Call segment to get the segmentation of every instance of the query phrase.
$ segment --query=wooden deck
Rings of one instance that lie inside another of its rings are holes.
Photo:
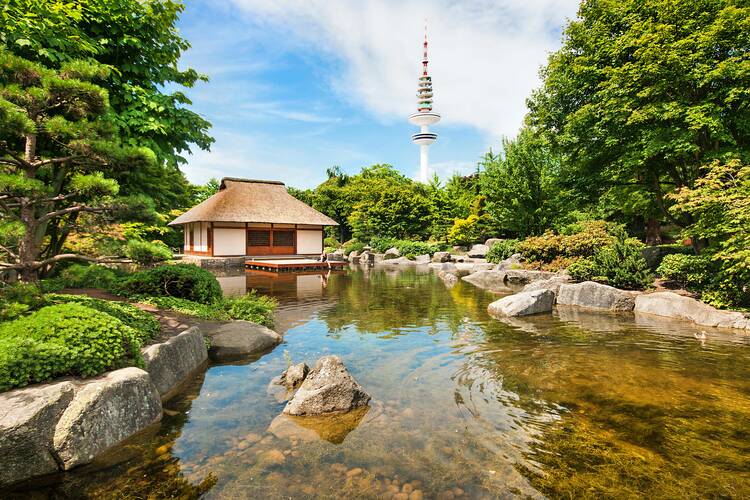
[[[249,269],[276,272],[288,272],[309,271],[333,269],[341,269],[349,263],[345,262],[336,262],[332,261],[326,262],[322,262],[312,259],[307,259],[296,258],[292,259],[249,259],[245,261],[245,267]]]

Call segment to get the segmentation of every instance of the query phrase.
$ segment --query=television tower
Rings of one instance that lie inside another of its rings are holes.
[[[409,123],[420,127],[420,131],[412,135],[412,141],[416,144],[420,146],[420,180],[423,184],[428,182],[429,163],[428,154],[428,149],[429,145],[433,144],[437,138],[437,134],[430,132],[428,127],[438,122],[442,118],[439,114],[432,111],[433,95],[432,80],[428,73],[428,50],[427,27],[425,22],[425,34],[423,46],[422,73],[418,80],[417,101],[417,112],[413,114],[409,117]]]

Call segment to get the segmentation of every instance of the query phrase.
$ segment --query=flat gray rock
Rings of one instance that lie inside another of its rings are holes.
[[[484,258],[489,250],[488,246],[484,244],[476,244],[471,247],[467,253],[468,256],[473,258],[475,257]]]
[[[264,326],[241,320],[235,320],[220,326],[208,334],[212,342],[208,353],[212,359],[222,359],[237,358],[245,356],[264,353],[282,342],[282,337],[277,333]]]
[[[527,292],[521,292],[504,297],[492,303],[488,307],[488,313],[494,317],[510,317],[531,315],[540,313],[551,312],[555,299],[555,293],[549,290],[538,290]]]
[[[349,373],[341,360],[338,356],[326,356],[319,359],[314,368],[307,376],[302,384],[292,398],[285,407],[283,413],[293,415],[319,415],[335,413],[343,413],[368,404],[371,398]]]
[[[506,284],[517,285],[524,285],[539,280],[546,280],[556,275],[554,273],[546,271],[521,269],[510,269],[505,271],[506,275]]]
[[[74,384],[66,381],[29,387],[10,391],[0,394],[0,455],[2,459],[0,470],[0,487],[5,487],[24,480],[59,471],[58,464],[53,454],[53,438],[55,427],[68,404],[73,400]]]
[[[750,329],[750,314],[733,311],[718,310],[711,306],[692,298],[679,295],[672,292],[657,292],[655,293],[641,294],[636,297],[634,309],[636,313],[654,315],[690,321],[702,326],[742,329]]]
[[[566,284],[570,282],[570,277],[567,275],[556,275],[551,278],[533,281],[525,285],[521,291],[525,292],[539,290],[550,290],[557,294],[561,285]]]
[[[432,257],[432,262],[439,263],[443,263],[447,262],[451,260],[451,254],[448,252],[443,251],[441,252],[435,252]]]
[[[79,388],[57,423],[53,439],[54,449],[64,470],[69,470],[76,466],[89,463],[98,455],[160,420],[162,415],[162,409],[160,397],[147,372],[136,367],[129,367],[114,371],[88,381]]]
[[[206,362],[208,355],[203,336],[198,327],[192,327],[171,338],[167,342],[151,345],[142,350],[145,363],[145,368],[163,399],[168,397],[172,391],[179,387],[187,378]]]
[[[480,288],[498,291],[503,290],[508,290],[508,289],[505,283],[506,275],[506,271],[484,270],[480,270],[463,277],[462,280],[472,284]]]
[[[624,291],[610,286],[590,281],[586,282],[560,285],[557,297],[557,304],[599,309],[604,309],[612,311],[632,311],[634,307],[637,292]]]

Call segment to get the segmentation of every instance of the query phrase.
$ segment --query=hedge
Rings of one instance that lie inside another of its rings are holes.
[[[129,296],[161,296],[181,298],[205,304],[209,304],[222,298],[222,291],[216,278],[208,271],[191,264],[176,264],[174,265],[165,265],[149,270],[137,272],[121,280],[117,287],[117,292]]]

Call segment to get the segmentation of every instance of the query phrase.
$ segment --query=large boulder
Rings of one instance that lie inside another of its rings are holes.
[[[282,338],[278,333],[263,326],[248,321],[236,320],[222,325],[210,333],[211,346],[209,352],[210,358],[218,360],[236,358],[263,353],[268,351],[282,342]]]
[[[750,329],[750,314],[732,311],[718,310],[711,306],[695,299],[670,292],[657,292],[638,295],[635,299],[635,312],[641,314],[649,314],[691,321],[702,326],[742,329]]]
[[[392,247],[385,251],[384,258],[386,260],[397,258],[401,256],[401,252],[396,247]]]
[[[66,381],[18,389],[0,394],[0,455],[2,459],[0,470],[0,487],[5,487],[24,480],[58,471],[58,464],[53,454],[53,439],[55,427],[68,404],[73,400],[74,384]]]
[[[476,244],[471,247],[467,253],[468,256],[472,258],[484,258],[489,250],[489,246],[482,244]]]
[[[524,285],[534,281],[548,279],[554,276],[554,273],[545,271],[520,269],[511,269],[504,271],[506,276],[506,284],[517,285]]]
[[[145,368],[163,399],[167,398],[192,374],[204,365],[208,356],[206,345],[203,336],[197,327],[192,327],[171,338],[167,342],[151,345],[142,350],[145,363]]]
[[[481,270],[463,277],[462,280],[472,284],[480,288],[492,290],[507,290],[507,286],[505,285],[506,271],[485,270]]]
[[[415,263],[418,265],[426,265],[430,263],[431,261],[431,257],[427,254],[422,254],[424,255],[419,255],[415,256]]]
[[[505,259],[496,265],[495,270],[505,270],[514,269],[520,267],[522,260],[521,254],[512,254],[509,258]]]
[[[550,290],[537,290],[528,292],[521,292],[504,297],[492,303],[488,306],[488,313],[494,317],[508,317],[532,315],[551,311],[555,300],[555,294]]]
[[[562,284],[559,288],[557,298],[558,305],[567,305],[598,309],[604,309],[612,311],[632,311],[633,309],[637,292],[624,291],[610,286],[594,282],[589,281],[575,284]]]
[[[490,238],[486,240],[484,244],[489,248],[491,248],[496,244],[504,240],[501,239],[499,238]]]
[[[162,408],[159,394],[146,371],[134,367],[130,367],[114,371],[86,382],[76,393],[60,418],[54,431],[53,446],[59,462],[64,470],[69,470],[76,466],[89,463],[98,455],[160,420],[162,415]]]
[[[371,398],[349,373],[340,358],[336,356],[326,356],[319,359],[314,368],[307,376],[293,397],[284,408],[283,413],[293,415],[317,415],[348,412],[353,409],[367,405]]]
[[[451,256],[450,252],[447,252],[441,251],[439,252],[435,252],[432,257],[432,262],[439,263],[443,263],[447,262],[451,260]]]
[[[525,285],[521,291],[525,292],[529,291],[544,290],[550,290],[557,294],[561,285],[566,284],[570,282],[570,276],[562,274],[553,276],[547,279],[537,280],[531,282]]]

